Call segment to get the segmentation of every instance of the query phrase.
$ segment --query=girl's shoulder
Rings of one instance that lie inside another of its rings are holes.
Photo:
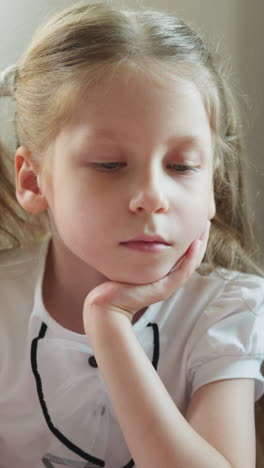
[[[1,298],[0,313],[1,322],[6,315],[6,311],[9,310],[9,315],[16,312],[19,306],[20,311],[22,308],[22,304],[31,303],[33,299],[36,284],[48,244],[46,239],[39,242],[33,243],[27,246],[9,250],[4,250],[0,251],[0,296]]]
[[[206,295],[210,298],[209,302],[211,306],[216,308],[223,307],[228,310],[233,310],[235,302],[240,305],[240,307],[247,309],[254,313],[264,313],[264,277],[258,275],[228,270],[224,268],[218,268],[209,274],[205,274],[205,270],[195,274],[192,279],[192,289],[200,295]]]
[[[18,360],[20,355],[24,350],[28,324],[32,313],[35,294],[35,290],[43,257],[42,251],[45,244],[41,242],[32,244],[26,247],[2,251],[0,253],[0,295],[1,299],[0,310],[0,371],[3,367],[3,363],[8,363],[15,355]]]
[[[39,264],[41,259],[43,259],[46,255],[50,240],[50,233],[41,238],[37,241],[32,241],[22,246],[15,248],[0,250],[0,277],[10,277],[14,276],[19,275],[23,272],[29,272],[30,269],[33,268]]]
[[[214,381],[229,378],[252,378],[256,380],[255,399],[260,398],[264,391],[263,363],[264,355],[264,278],[256,275],[220,269],[207,275],[195,274],[191,280],[189,295],[193,291],[196,298],[191,305],[196,312],[193,317],[193,324],[188,343],[188,376],[192,386],[192,393],[204,384]]]
[[[1,279],[18,275],[29,270],[27,269],[37,263],[40,251],[40,243],[35,243],[24,247],[20,247],[12,249],[0,250],[0,275]]]

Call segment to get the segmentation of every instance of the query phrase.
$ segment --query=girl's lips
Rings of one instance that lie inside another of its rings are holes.
[[[169,247],[169,245],[162,242],[154,241],[156,242],[138,241],[132,241],[128,242],[125,242],[120,244],[130,249],[145,252],[158,252],[164,250],[164,249]]]
[[[141,234],[139,235],[127,240],[127,241],[121,243],[141,242],[155,243],[159,243],[167,245],[170,245],[164,238],[157,234],[151,235],[143,234]]]

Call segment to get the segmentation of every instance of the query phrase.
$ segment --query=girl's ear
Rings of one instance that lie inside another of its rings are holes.
[[[47,202],[39,186],[39,169],[36,163],[33,161],[31,153],[23,145],[17,149],[15,156],[15,162],[16,184],[16,196],[19,203],[26,211],[36,214],[46,210],[48,206]]]

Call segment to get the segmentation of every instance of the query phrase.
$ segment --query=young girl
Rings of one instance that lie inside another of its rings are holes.
[[[0,256],[1,296],[0,357],[0,468],[74,467],[203,468],[253,468],[255,464],[254,402],[264,393],[263,362],[264,354],[264,280],[253,258],[250,225],[244,199],[239,123],[228,86],[199,35],[181,20],[157,11],[126,11],[112,7],[109,3],[83,3],[62,12],[37,31],[31,46],[17,65],[2,72],[1,95],[12,95],[16,103],[16,126],[19,143],[15,156],[17,200],[27,213],[48,215],[50,233],[32,243],[23,232],[23,217],[16,208],[5,177],[2,202],[2,239],[12,248],[17,240],[21,247],[2,251]],[[34,226],[29,221],[24,232],[31,232]]]

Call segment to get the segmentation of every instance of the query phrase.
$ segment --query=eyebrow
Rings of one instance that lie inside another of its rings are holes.
[[[202,144],[202,141],[199,135],[180,135],[182,136],[177,136],[170,138],[169,143],[173,144],[175,142],[176,145],[181,146],[195,146],[201,148]],[[116,133],[111,131],[95,130],[91,137],[101,137],[107,140],[112,140],[113,142],[117,142],[118,138],[116,137]]]
[[[201,159],[206,158],[206,151],[204,143],[199,134],[187,134],[183,135],[176,135],[169,138],[166,145],[167,147],[168,155],[174,151],[187,151],[190,149],[194,149],[197,153]],[[111,144],[120,148],[123,143],[120,138],[120,135],[114,131],[110,130],[98,129],[94,129],[90,135],[87,134],[84,142],[83,143],[82,147],[85,148],[87,143],[91,140],[98,138],[104,140],[106,144]],[[126,140],[128,143],[128,139],[126,136]]]
[[[171,139],[170,141],[171,143],[175,142],[177,146],[180,146],[185,147],[183,146],[197,147],[198,149],[202,149],[202,142],[201,138],[197,135],[186,135],[182,136],[179,136]]]

